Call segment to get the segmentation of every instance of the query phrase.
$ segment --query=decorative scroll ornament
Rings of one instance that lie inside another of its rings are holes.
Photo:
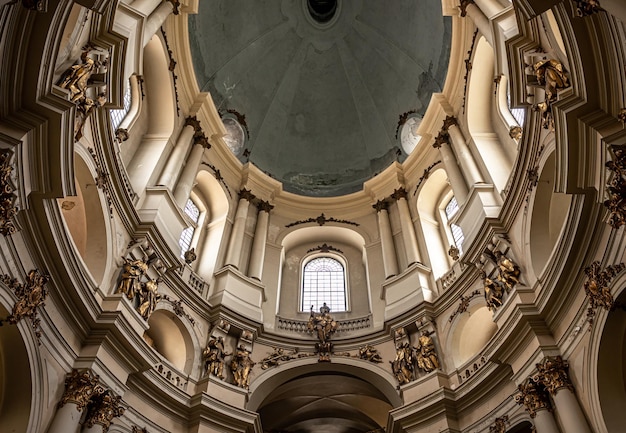
[[[316,343],[316,352],[319,356],[318,362],[330,362],[330,356],[332,352],[331,335],[337,330],[338,326],[337,322],[332,317],[330,314],[330,309],[325,302],[321,308],[319,314],[313,313],[313,306],[311,307],[311,311],[307,327],[308,332],[311,333],[315,332],[318,339],[318,343]]]
[[[508,419],[508,415],[504,415],[504,416],[496,418],[493,425],[491,426],[490,427],[489,432],[492,433],[506,433],[506,424],[510,423],[509,422]]]
[[[337,252],[343,255],[343,251],[325,243],[321,245],[313,248],[312,248],[307,251],[307,254],[312,252],[319,251],[323,253],[327,253],[332,251]]]
[[[607,267],[602,271],[600,261],[595,261],[588,267],[583,269],[588,279],[584,284],[585,293],[589,299],[590,305],[587,312],[587,319],[589,323],[593,323],[593,318],[595,317],[596,311],[599,307],[603,308],[608,311],[612,309],[614,305],[614,300],[609,288],[609,285],[615,276],[625,268],[625,264],[612,265]]]
[[[600,6],[600,2],[597,0],[573,0],[576,4],[576,12],[579,17],[585,17],[604,10]]]
[[[537,411],[545,409],[551,411],[552,409],[549,396],[545,388],[542,384],[537,382],[532,378],[528,378],[523,383],[518,386],[519,393],[514,398],[518,405],[524,405],[525,410],[528,412],[531,418],[536,418]]]
[[[35,269],[28,273],[25,284],[19,283],[17,279],[13,279],[7,275],[0,276],[0,280],[13,290],[18,299],[12,309],[12,314],[5,319],[0,321],[0,325],[5,321],[11,324],[16,324],[24,318],[29,318],[36,337],[39,339],[41,335],[40,322],[37,308],[45,306],[45,300],[48,294],[48,290],[45,286],[49,280],[48,276],[41,274],[39,270]]]
[[[612,173],[611,178],[607,185],[608,199],[604,201],[604,205],[608,208],[610,214],[608,222],[613,228],[617,229],[626,223],[626,147],[622,146],[611,146],[613,156],[613,160],[607,161],[605,165]]]
[[[178,300],[172,298],[165,294],[159,295],[159,299],[163,299],[171,304],[173,312],[180,317],[184,317],[193,325],[195,325],[195,319],[188,314],[184,309],[182,300],[178,299]]]
[[[202,354],[205,375],[211,374],[216,376],[221,379],[224,379],[223,372],[225,356],[231,356],[231,353],[225,351],[224,346],[224,341],[222,336],[216,337],[212,335]]]
[[[424,171],[422,175],[418,180],[416,187],[413,193],[413,197],[414,196],[416,195],[419,188],[423,182],[429,178],[431,172],[434,167],[442,162],[443,161],[439,160],[433,163],[427,167]],[[433,146],[434,148],[434,143]]]
[[[279,366],[281,362],[292,360],[297,358],[297,349],[295,349],[289,353],[285,353],[284,348],[273,348],[273,352],[268,354],[266,357],[261,360],[261,368],[265,370],[275,366]]]
[[[239,387],[247,389],[249,385],[250,373],[253,367],[256,363],[250,358],[250,352],[242,345],[239,346],[234,354],[230,363],[230,367],[234,380],[234,384]]]
[[[355,226],[359,226],[360,224],[350,221],[337,219],[333,217],[326,217],[323,212],[322,214],[315,218],[309,218],[305,220],[300,220],[286,225],[285,228],[289,228],[297,225],[309,223],[316,223],[320,226],[324,225],[328,222],[333,222],[341,224],[351,225]]]
[[[459,305],[455,311],[450,317],[448,322],[452,322],[455,317],[460,314],[461,314],[466,311],[469,306],[471,300],[475,297],[480,295],[480,290],[474,290],[470,295],[466,297],[467,296],[462,295],[459,300]]]
[[[400,115],[399,114],[399,119],[397,125],[395,133],[395,138],[398,139],[400,130],[401,128],[407,121],[411,115],[416,113],[418,111],[414,110],[410,110],[406,112]]]
[[[113,418],[122,416],[125,412],[125,408],[121,406],[121,397],[113,394],[112,392],[101,387],[98,387],[91,400],[85,422],[86,426],[90,428],[97,424],[102,425],[102,432],[107,433],[112,422]]]
[[[11,180],[11,174],[14,167],[10,164],[13,153],[10,149],[0,149],[0,233],[5,236],[12,234],[16,232],[16,227],[14,223],[14,218],[17,212],[17,208],[15,204],[17,197],[14,191],[15,189]]]
[[[71,373],[65,378],[65,389],[62,397],[59,403],[59,408],[63,406],[67,403],[72,403],[76,405],[78,410],[82,412],[87,406],[98,385],[99,376],[94,373],[91,369],[80,371],[74,368]]]
[[[542,384],[553,396],[562,388],[566,388],[573,392],[574,392],[574,388],[569,377],[568,372],[569,364],[559,356],[554,357],[548,356],[540,363],[536,365],[538,372],[533,378],[534,381]]]
[[[365,360],[375,363],[382,363],[383,360],[376,348],[370,345],[366,345],[359,348],[358,355],[359,358]]]

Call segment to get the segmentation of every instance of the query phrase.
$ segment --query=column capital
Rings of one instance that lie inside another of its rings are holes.
[[[101,425],[103,433],[108,431],[114,417],[120,417],[125,412],[125,408],[121,404],[121,397],[114,395],[111,391],[100,386],[96,391],[89,406],[89,409],[85,423],[89,429],[90,428],[97,424]]]
[[[439,149],[445,144],[450,144],[450,138],[448,133],[447,130],[443,130],[439,132],[440,133],[436,136],[434,144],[433,145],[434,148]]]
[[[475,4],[474,0],[460,0],[460,4],[459,7],[460,11],[460,15],[461,17],[465,17],[467,14],[467,7],[471,4]]]
[[[193,140],[194,144],[199,144],[206,149],[207,149],[211,148],[211,144],[210,144],[208,139],[205,134],[201,129],[200,131],[196,131],[195,135],[194,133]]]
[[[381,211],[382,210],[387,210],[389,205],[388,201],[384,200],[379,200],[372,206],[376,211],[377,213]]]
[[[538,372],[533,378],[534,381],[540,383],[554,396],[560,388],[566,388],[573,392],[574,392],[574,388],[569,377],[568,372],[569,364],[559,356],[554,357],[548,356],[540,363],[536,364]]]
[[[397,201],[401,199],[407,199],[408,194],[405,188],[404,187],[400,187],[400,188],[393,190],[395,191],[391,194],[390,198],[395,200]]]
[[[446,116],[443,123],[442,131],[448,131],[449,127],[454,125],[458,126],[458,121],[456,117],[452,116]]]
[[[185,126],[192,126],[196,132],[201,132],[202,130],[201,125],[200,127],[200,122],[195,115],[193,116],[189,116],[185,118]]]
[[[549,396],[543,384],[536,382],[533,377],[528,377],[523,383],[518,386],[519,393],[514,398],[518,405],[524,405],[525,410],[528,412],[531,418],[535,418],[537,414],[537,411],[545,409],[552,412]]]
[[[272,205],[267,201],[259,200],[258,204],[257,202],[257,207],[259,210],[260,211],[264,211],[268,213],[275,207]]]
[[[239,197],[240,199],[244,199],[250,202],[252,202],[256,197],[255,195],[250,192],[252,191],[244,188],[242,188],[239,192]]]
[[[80,371],[74,368],[71,373],[65,378],[65,390],[59,403],[59,407],[63,406],[67,403],[72,403],[76,405],[78,410],[81,411],[87,406],[98,385],[99,377],[90,369]]]
[[[180,9],[179,9],[181,5],[179,0],[166,0],[173,5],[173,14],[175,15],[179,15],[180,11]]]

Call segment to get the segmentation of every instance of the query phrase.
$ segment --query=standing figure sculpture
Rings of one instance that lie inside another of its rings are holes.
[[[139,293],[139,305],[137,308],[137,310],[142,317],[147,321],[156,308],[156,306],[161,296],[158,292],[158,284],[159,280],[155,280],[149,279],[146,283],[142,284],[141,289]]]
[[[499,269],[499,274],[497,278],[500,283],[505,286],[507,290],[511,290],[516,284],[520,283],[519,278],[521,274],[520,267],[509,258],[500,251],[494,251],[494,255],[497,261],[497,265]]]
[[[490,311],[494,310],[503,305],[503,297],[504,293],[501,285],[495,282],[486,276],[485,272],[481,270],[480,275],[483,280],[484,290],[484,296],[488,307]]]
[[[216,338],[215,336],[211,336],[211,338],[203,352],[202,356],[203,356],[205,374],[212,374],[224,380],[223,372],[224,364],[224,357],[232,355],[224,350],[224,342],[223,337],[219,336]]]
[[[330,342],[331,335],[337,330],[338,324],[332,317],[330,314],[330,308],[324,302],[319,314],[315,314],[313,311],[313,306],[311,306],[311,311],[307,327],[309,333],[316,332],[319,341],[316,345],[316,351],[319,355],[319,362],[329,362],[332,349],[332,345]]]
[[[416,347],[417,367],[427,372],[431,372],[441,367],[440,366],[433,340],[425,330],[418,339],[418,346]]]
[[[136,294],[141,291],[141,284],[139,280],[141,276],[147,271],[148,267],[146,263],[141,260],[131,260],[123,257],[124,262],[122,275],[117,288],[117,293],[124,293],[129,300],[133,300]]]
[[[538,83],[539,84],[544,86],[547,100],[551,102],[555,101],[557,97],[557,90],[566,88],[570,86],[569,81],[565,73],[562,63],[554,59],[545,59],[535,62],[533,65],[533,70]]]
[[[393,361],[389,361],[391,364],[393,373],[400,385],[406,384],[414,380],[413,369],[414,360],[413,359],[413,350],[407,342],[406,342],[396,347],[396,356]]]
[[[59,83],[60,87],[70,90],[70,98],[71,102],[76,102],[85,97],[85,93],[91,76],[100,65],[91,58],[87,56],[87,52],[84,52],[81,57],[83,63],[81,64],[71,66]]]
[[[231,371],[233,374],[234,380],[236,385],[243,388],[248,388],[249,384],[249,374],[255,364],[250,357],[250,352],[242,345],[240,345],[234,354],[230,364]]]

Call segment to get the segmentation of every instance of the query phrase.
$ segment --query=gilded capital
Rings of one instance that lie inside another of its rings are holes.
[[[259,211],[263,211],[268,213],[275,207],[272,205],[267,201],[260,200],[258,204],[257,205],[257,209],[258,207]]]
[[[400,188],[394,190],[390,197],[396,201],[402,199],[407,199],[408,194],[405,188],[404,187],[400,187]]]
[[[388,209],[388,202],[384,200],[379,200],[372,206],[376,211],[377,213],[381,211],[381,210],[385,210]]]
[[[523,383],[518,386],[519,393],[514,397],[517,404],[524,405],[524,407],[529,414],[531,418],[535,418],[537,411],[545,409],[551,411],[552,409],[550,402],[549,396],[544,386],[540,383],[535,382],[534,378],[528,378]]]
[[[185,126],[192,126],[196,132],[201,132],[202,130],[201,125],[200,127],[200,122],[195,115],[193,116],[188,116],[185,120]]]
[[[69,376],[66,377],[65,382],[65,390],[59,403],[59,407],[63,406],[67,403],[74,403],[80,412],[87,406],[97,387],[99,378],[93,371],[89,369],[81,371],[73,369]]]
[[[574,388],[569,377],[568,372],[569,364],[559,356],[554,357],[548,356],[540,363],[536,365],[538,372],[533,378],[534,381],[542,384],[552,395],[556,394],[559,389],[566,388],[573,392],[574,392]]]
[[[444,120],[442,130],[447,131],[450,127],[455,125],[458,126],[458,122],[455,116],[447,116]]]
[[[254,200],[256,197],[255,195],[250,192],[252,191],[244,188],[242,188],[239,193],[239,197],[240,199],[244,199],[250,202]]]
[[[207,149],[211,148],[211,144],[210,144],[208,139],[202,130],[194,134],[193,140],[194,144],[199,144],[206,149]]]
[[[101,425],[103,433],[108,431],[114,417],[120,417],[125,412],[125,408],[121,406],[121,396],[116,396],[109,390],[104,389],[100,386],[96,391],[89,406],[88,413],[85,422],[86,426],[90,428],[97,424]]]
[[[442,145],[450,143],[449,139],[449,135],[447,131],[441,130],[435,139],[435,142],[433,143],[433,147],[438,149],[442,147]]]

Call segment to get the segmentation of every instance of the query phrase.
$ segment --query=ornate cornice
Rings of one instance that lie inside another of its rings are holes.
[[[531,418],[535,418],[538,410],[547,410],[552,411],[552,409],[549,396],[544,386],[540,383],[535,382],[532,378],[528,378],[523,383],[518,386],[519,393],[514,398],[518,405],[524,405],[525,410],[528,412]]]
[[[554,357],[548,356],[540,363],[536,365],[538,372],[533,378],[534,381],[542,384],[552,395],[556,394],[559,389],[566,388],[573,392],[574,392],[574,388],[569,377],[568,372],[569,364],[559,356]]]

